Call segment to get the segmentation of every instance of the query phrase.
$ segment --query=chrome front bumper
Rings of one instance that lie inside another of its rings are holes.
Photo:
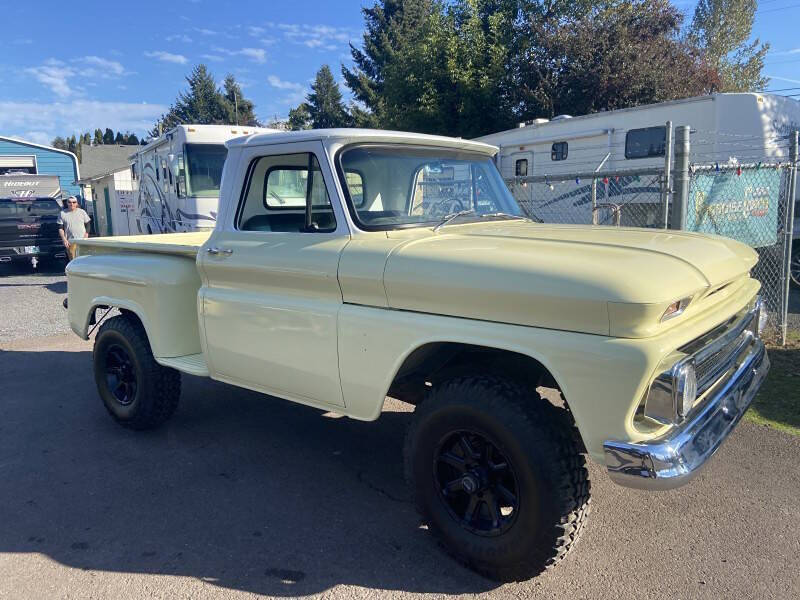
[[[734,373],[705,401],[701,409],[696,414],[663,437],[638,443],[606,441],[604,447],[607,470],[612,481],[622,486],[651,490],[664,490],[679,487],[690,481],[701,469],[732,431],[748,408],[765,378],[770,365],[763,342],[756,339]]]

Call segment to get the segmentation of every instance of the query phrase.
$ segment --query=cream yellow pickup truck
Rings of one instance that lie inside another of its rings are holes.
[[[585,456],[603,465],[614,483],[651,490],[679,487],[694,476],[736,426],[766,375],[770,363],[759,335],[767,317],[758,296],[759,284],[748,275],[758,259],[752,249],[729,239],[675,231],[540,224],[524,217],[492,162],[496,147],[465,140],[394,132],[341,129],[252,135],[228,142],[216,228],[211,232],[80,240],[79,257],[68,266],[69,322],[84,340],[98,323],[93,359],[96,384],[106,410],[123,426],[143,430],[164,423],[177,408],[181,373],[203,376],[365,421],[379,419],[387,395],[415,405],[405,448],[406,472],[423,520],[455,557],[486,576],[502,581],[526,579],[559,562],[578,539],[589,512],[590,492]]]

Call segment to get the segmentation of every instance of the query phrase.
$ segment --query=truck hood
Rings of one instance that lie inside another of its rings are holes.
[[[388,257],[383,279],[389,306],[393,308],[608,335],[635,337],[653,334],[666,307],[676,300],[692,296],[691,308],[702,304],[709,294],[734,281],[743,280],[757,261],[757,254],[746,245],[722,237],[676,231],[565,225],[542,225],[521,220],[451,225],[435,233],[428,229],[389,232],[389,238],[402,240]],[[650,319],[653,323],[635,323],[637,319]],[[615,318],[620,327],[615,331]]]

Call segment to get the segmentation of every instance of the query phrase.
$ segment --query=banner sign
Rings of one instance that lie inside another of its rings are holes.
[[[723,171],[695,174],[691,185],[687,215],[687,230],[722,235],[747,244],[754,248],[774,245],[777,241],[778,223],[778,207],[781,185],[781,173],[780,169],[763,168],[734,171]]]
[[[19,175],[0,175],[0,198],[60,198],[61,192],[59,178],[57,175],[41,175],[21,174]]]

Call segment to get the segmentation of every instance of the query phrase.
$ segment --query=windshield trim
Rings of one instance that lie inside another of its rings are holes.
[[[441,217],[429,220],[412,223],[392,223],[381,225],[369,225],[362,222],[359,218],[357,208],[354,206],[344,174],[344,168],[342,164],[342,157],[343,153],[354,148],[394,148],[401,147],[405,149],[429,151],[435,149],[472,155],[483,160],[487,159],[491,160],[492,156],[475,151],[445,146],[379,142],[355,142],[343,146],[336,151],[334,157],[334,166],[343,192],[345,203],[353,224],[361,231],[373,232],[423,228],[431,228],[441,221]]]

